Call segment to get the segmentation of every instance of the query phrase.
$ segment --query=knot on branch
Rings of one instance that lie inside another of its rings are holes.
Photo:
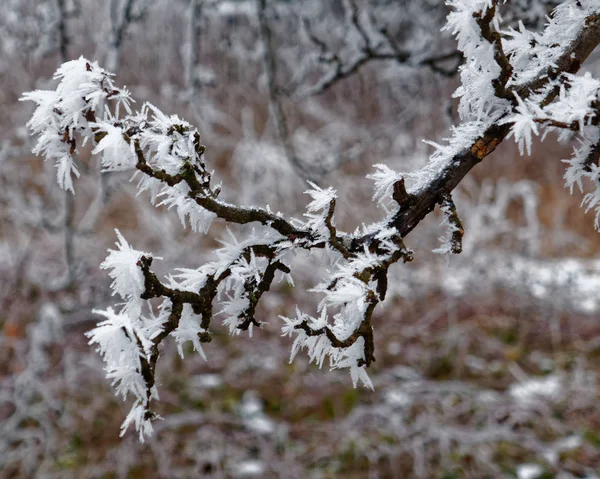
[[[200,342],[203,343],[209,343],[211,342],[213,337],[211,333],[209,332],[203,331],[205,332],[199,332],[197,336]]]
[[[409,194],[406,189],[404,177],[400,179],[393,184],[393,193],[392,197],[399,205],[401,210],[406,210],[415,205],[418,199],[416,195]]]

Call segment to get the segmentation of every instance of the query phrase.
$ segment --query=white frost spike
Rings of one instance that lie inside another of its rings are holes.
[[[331,201],[337,198],[336,190],[331,187],[324,189],[309,181],[308,183],[313,188],[304,192],[309,195],[314,199],[309,204],[306,209],[310,212],[317,212],[329,208]]]
[[[538,135],[539,134],[537,125],[535,121],[536,115],[532,112],[527,104],[515,93],[518,104],[516,108],[517,113],[499,122],[501,124],[513,123],[513,124],[507,138],[514,136],[515,140],[518,144],[520,154],[523,155],[525,146],[528,155],[531,155],[532,134]]]
[[[309,195],[314,199],[307,205],[307,213],[303,214],[308,219],[303,226],[310,231],[317,237],[325,239],[329,236],[329,231],[325,221],[331,204],[337,197],[336,190],[330,187],[326,189],[321,188],[317,185],[309,181],[308,183],[313,188],[304,192]]]
[[[115,126],[108,123],[92,124],[101,131],[105,131],[106,135],[100,141],[92,151],[92,154],[103,153],[102,158],[103,172],[114,171],[127,171],[135,168],[137,160],[131,146],[123,138],[124,133],[121,128]]]
[[[306,348],[310,362],[315,362],[319,367],[323,365],[325,358],[329,356],[330,368],[335,369],[348,368],[355,388],[359,380],[364,386],[373,389],[373,385],[366,371],[365,366],[358,366],[358,362],[364,359],[364,339],[360,338],[348,348],[334,348],[326,335],[308,336],[303,329],[296,329],[304,320],[312,330],[318,330],[328,326],[329,319],[325,308],[321,309],[320,317],[315,318],[302,312],[296,307],[296,318],[279,317],[283,320],[282,336],[296,336],[291,350],[290,363],[301,349]]]
[[[128,113],[130,100],[128,91],[117,89],[113,84],[109,73],[99,67],[96,62],[90,62],[82,57],[78,59],[64,63],[53,76],[60,81],[55,91],[44,91],[40,90],[24,93],[20,101],[33,101],[38,106],[27,125],[38,138],[32,152],[54,161],[57,168],[57,179],[60,187],[73,192],[72,175],[80,176],[73,163],[72,155],[77,151],[74,138],[76,132],[84,138],[92,137],[94,133],[88,119],[88,112],[95,112],[99,106],[109,98],[116,100],[117,106],[117,120],[120,104]]]
[[[109,254],[99,268],[112,270],[108,273],[113,280],[110,287],[113,289],[113,295],[118,294],[125,300],[138,299],[144,290],[144,278],[141,270],[137,263],[141,256],[151,256],[151,254],[139,251],[132,248],[118,230],[114,229],[118,239],[116,243],[118,250],[108,249]]]
[[[374,181],[374,190],[373,201],[377,201],[381,205],[386,200],[392,197],[393,193],[393,187],[395,183],[403,178],[402,174],[394,171],[385,165],[383,164],[377,164],[373,166],[378,170],[374,173],[367,175],[367,178]]]
[[[468,56],[473,56],[477,47],[481,40],[481,30],[473,14],[481,12],[484,15],[487,9],[493,6],[493,0],[450,0],[446,2],[453,10],[447,17],[447,24],[443,29],[448,30],[457,37],[458,43],[458,48]]]
[[[136,429],[139,433],[139,441],[144,444],[146,436],[151,436],[153,432],[153,428],[151,420],[146,418],[146,409],[142,401],[137,401],[132,408],[121,426],[120,437],[123,437],[129,426],[133,423]],[[155,416],[156,420],[159,417]]]
[[[144,437],[152,434],[152,427],[150,419],[146,418],[146,411],[149,399],[154,398],[159,398],[156,389],[152,388],[150,398],[147,394],[147,385],[141,373],[142,366],[141,359],[150,360],[153,343],[145,335],[143,329],[137,326],[127,314],[115,312],[111,307],[104,311],[94,310],[94,313],[101,315],[108,319],[99,323],[96,328],[86,333],[86,337],[90,338],[89,344],[97,344],[98,350],[104,359],[107,378],[112,380],[112,384],[116,391],[124,400],[130,393],[137,399],[121,427],[121,437],[129,426],[132,422],[139,433],[139,440],[144,443]]]
[[[593,117],[597,115],[593,104],[599,100],[600,80],[594,78],[588,71],[584,75],[580,76],[569,74],[564,74],[564,77],[567,81],[569,85],[561,84],[559,97],[557,101],[549,105],[544,110],[550,118],[569,124],[578,122],[580,131]]]
[[[35,133],[39,133],[48,129],[49,123],[53,123],[58,132],[58,125],[56,121],[56,116],[53,111],[57,102],[58,102],[59,95],[56,91],[34,90],[36,91],[26,92],[20,100],[23,101],[32,101],[37,104],[37,107],[32,115],[31,119],[27,122],[27,126]],[[41,142],[37,142],[39,147]]]
[[[353,277],[354,273],[363,271],[369,268],[373,268],[379,265],[381,261],[381,257],[376,254],[370,252],[365,247],[365,251],[361,253],[356,253],[356,256],[346,263],[342,263],[338,264],[338,271],[334,274],[333,279],[338,278],[352,278],[352,282],[357,279]],[[324,291],[329,291],[328,285],[324,285]],[[360,284],[364,285],[363,281],[357,280]]]
[[[57,159],[55,165],[57,169],[57,182],[60,188],[67,191],[74,193],[73,181],[71,175],[74,174],[78,178],[80,175],[75,165],[71,156],[67,154]]]
[[[595,229],[600,231],[600,206],[598,206],[600,203],[600,168],[596,165],[593,164],[589,165],[590,171],[589,176],[596,186],[593,192],[585,194],[582,204],[586,206],[586,212],[593,208],[597,209],[596,210],[595,225]]]
[[[171,333],[177,343],[178,353],[182,359],[184,356],[182,344],[187,341],[191,341],[194,348],[202,357],[205,361],[207,359],[198,337],[198,333],[205,332],[200,326],[199,321],[199,317],[193,313],[191,306],[185,303],[177,329]]]
[[[227,326],[231,335],[238,335],[242,332],[238,327],[240,323],[240,316],[249,308],[249,302],[247,297],[242,297],[239,290],[229,297],[229,299],[223,302],[223,309],[218,313],[224,315],[223,324]],[[251,324],[248,330],[250,336],[252,335],[253,325]]]
[[[440,224],[447,228],[446,235],[439,237],[440,242],[442,243],[440,247],[432,250],[433,253],[440,254],[448,254],[452,253],[453,241],[452,242],[453,233],[460,229],[457,225],[449,221],[449,218],[452,212],[452,208],[451,204],[445,203],[440,207],[443,213],[443,218]]]
[[[365,297],[368,289],[364,282],[352,276],[340,277],[335,288],[329,290],[326,286],[322,289],[315,289],[315,291],[324,292],[326,295],[319,305],[319,311],[324,308],[329,307],[339,307],[350,304],[357,308],[362,314],[366,308]]]
[[[216,217],[216,214],[201,207],[193,200],[187,196],[187,191],[182,191],[182,188],[188,189],[186,185],[177,185],[168,189],[164,189],[158,196],[166,196],[157,206],[165,206],[169,209],[175,207],[179,218],[183,227],[186,228],[186,218],[190,225],[192,231],[207,233],[213,221]]]
[[[573,157],[569,160],[561,160],[569,165],[564,176],[565,182],[565,186],[569,188],[572,195],[574,187],[576,184],[580,192],[583,192],[582,178],[587,177],[593,181],[593,170],[586,165],[588,156],[592,154],[593,150],[600,141],[600,130],[596,129],[592,130],[585,130],[580,141],[581,146],[578,148],[574,147]]]
[[[86,333],[86,336],[90,338],[89,344],[98,344],[98,350],[106,363],[105,368],[107,378],[111,379],[118,395],[125,399],[129,393],[139,398],[146,398],[146,384],[140,372],[141,368],[140,356],[148,358],[153,343],[145,337],[142,330],[134,325],[129,315],[115,312],[111,307],[105,311],[94,310],[94,314],[100,314],[108,319],[99,323],[96,328]]]
[[[365,365],[358,367],[358,361],[364,358],[364,340],[361,336],[353,345],[348,348],[338,350],[339,357],[335,357],[335,368],[350,368],[350,374],[353,384],[353,388],[357,386],[359,380],[366,387],[373,390],[374,388],[373,384],[369,377]]]
[[[208,263],[196,269],[182,268],[176,268],[177,273],[169,277],[169,287],[187,290],[199,291],[204,286],[209,275],[214,274],[216,265],[212,263]]]

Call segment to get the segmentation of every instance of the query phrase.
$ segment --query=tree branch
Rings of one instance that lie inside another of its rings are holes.
[[[440,199],[440,192],[452,192],[468,173],[497,147],[505,138],[510,130],[510,124],[498,125],[494,124],[485,131],[483,135],[476,139],[469,148],[457,154],[440,169],[435,175],[419,192],[415,193],[414,206],[408,209],[400,209],[388,223],[388,227],[395,227],[404,239],[435,207]],[[563,73],[576,73],[584,62],[600,42],[600,15],[594,15],[587,18],[585,26],[581,33],[574,43],[568,47],[555,63],[556,67],[540,72],[537,78],[530,83],[508,89],[512,93],[516,93],[522,98],[528,98],[533,92],[538,91],[550,81]],[[353,241],[352,251],[355,251],[370,243],[375,234],[368,234]],[[558,91],[553,91],[544,102],[550,103],[558,95]]]

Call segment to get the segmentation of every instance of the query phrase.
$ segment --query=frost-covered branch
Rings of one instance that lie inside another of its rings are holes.
[[[585,143],[570,169],[569,184],[580,184],[580,177],[599,175],[596,152],[600,137],[595,119],[598,97],[598,82],[588,75],[574,75],[600,41],[600,7],[595,1],[566,1],[556,9],[545,30],[534,37],[523,28],[504,32],[496,3],[489,0],[451,0],[447,29],[455,34],[466,63],[460,68],[462,85],[458,88],[460,122],[445,145],[434,144],[435,151],[426,167],[414,172],[395,172],[381,164],[373,175],[376,201],[386,210],[386,216],[351,233],[340,231],[334,221],[337,191],[312,184],[306,193],[312,198],[302,219],[289,219],[266,208],[235,205],[220,199],[221,186],[213,184],[213,175],[198,130],[175,115],[168,116],[148,102],[133,112],[130,92],[115,85],[110,74],[84,57],[64,64],[55,74],[59,83],[55,91],[33,91],[23,96],[38,106],[27,126],[39,137],[34,151],[56,162],[58,182],[63,189],[74,192],[73,176],[79,176],[73,156],[85,144],[90,142],[105,171],[133,171],[140,192],[148,191],[153,205],[175,209],[184,227],[189,225],[193,231],[207,233],[215,219],[238,225],[253,223],[254,230],[241,240],[231,234],[214,253],[214,260],[196,268],[179,270],[162,280],[151,270],[152,254],[134,250],[118,232],[117,250],[111,250],[101,268],[109,270],[113,292],[123,300],[117,308],[98,312],[107,318],[88,334],[92,343],[97,344],[118,394],[136,398],[122,429],[134,422],[141,438],[152,431],[150,402],[158,397],[155,376],[160,344],[171,335],[183,356],[182,344],[188,341],[203,355],[202,343],[210,342],[214,305],[219,304],[223,323],[234,335],[263,325],[255,315],[258,303],[279,275],[292,282],[291,260],[299,251],[322,250],[332,265],[328,275],[310,291],[323,296],[315,317],[297,309],[295,318],[283,317],[282,334],[293,337],[292,358],[303,348],[320,367],[327,358],[331,368],[348,368],[353,382],[373,387],[365,368],[375,361],[373,319],[375,308],[386,296],[389,267],[399,261],[412,261],[413,253],[404,246],[404,238],[440,203],[450,230],[446,251],[461,252],[463,228],[450,194],[470,170],[489,155],[510,134],[530,148],[532,132],[537,134],[537,127],[556,128],[557,123],[576,124]],[[354,6],[349,17],[368,52],[374,49]],[[258,2],[263,37],[268,47],[269,35],[264,16],[265,2]],[[588,208],[600,203],[600,191],[585,197]]]
[[[165,115],[152,105],[144,104],[139,112],[131,112],[129,92],[115,86],[107,73],[96,64],[82,58],[63,65],[56,75],[60,82],[55,92],[31,92],[24,97],[39,104],[29,126],[40,135],[36,149],[57,162],[60,186],[74,192],[72,175],[78,173],[72,159],[81,144],[91,140],[105,171],[138,170],[138,190],[150,192],[152,201],[176,210],[183,224],[189,224],[194,231],[207,231],[215,217],[237,224],[260,223],[264,228],[241,243],[234,240],[217,252],[218,260],[194,270],[183,271],[162,282],[150,271],[151,255],[134,250],[119,234],[118,250],[111,251],[102,267],[110,270],[113,290],[124,302],[117,312],[111,309],[101,313],[108,319],[90,333],[91,341],[98,344],[107,364],[107,369],[122,396],[130,394],[137,398],[125,425],[134,420],[140,432],[150,432],[149,420],[153,417],[149,404],[156,396],[154,375],[159,343],[171,334],[178,341],[191,340],[200,351],[200,343],[210,339],[209,327],[213,313],[213,301],[218,300],[223,306],[224,323],[235,333],[262,325],[255,317],[255,309],[263,294],[269,290],[277,272],[290,274],[286,258],[297,249],[326,248],[339,263],[332,281],[318,286],[315,291],[325,294],[320,310],[322,315],[318,327],[284,329],[286,333],[304,333],[296,339],[296,347],[306,346],[320,337],[320,364],[328,354],[333,367],[349,367],[355,382],[359,378],[370,384],[364,368],[374,360],[371,317],[376,304],[384,297],[386,269],[401,258],[411,258],[394,229],[382,229],[368,248],[350,251],[351,235],[338,231],[333,224],[336,191],[312,185],[306,221],[289,221],[270,210],[231,205],[219,199],[220,187],[212,187],[212,175],[204,160],[205,149],[196,130],[178,117]],[[133,364],[125,364],[114,348],[130,351],[124,356],[136,359]],[[157,312],[148,301],[154,298],[164,299]],[[342,310],[332,316],[333,326],[329,328],[328,310]],[[105,107],[102,121],[97,114],[102,103]],[[109,347],[110,334],[118,336]]]
[[[518,117],[511,114],[520,107],[513,107],[510,101],[496,97],[492,83],[495,78],[499,68],[492,56],[483,56],[481,49],[487,42],[481,36],[481,31],[473,14],[488,2],[451,2],[458,9],[449,15],[448,28],[453,28],[468,60],[460,73],[463,83],[455,94],[461,96],[459,110],[462,123],[453,129],[453,134],[446,145],[433,144],[436,150],[427,166],[421,170],[400,175],[398,179],[404,177],[412,183],[408,191],[413,197],[413,208],[400,208],[392,216],[387,225],[396,228],[402,237],[410,233],[440,200],[440,194],[453,191],[470,170],[496,149],[500,142],[519,126]],[[547,63],[543,66],[537,61],[528,64],[514,61],[515,50],[505,48],[513,66],[513,76],[507,83],[509,90],[522,99],[531,97],[548,104],[560,94],[556,82],[577,72],[583,63],[600,42],[600,7],[594,2],[575,2],[567,1],[557,8],[549,24],[538,38],[548,45],[545,59]],[[355,240],[358,245],[371,239],[372,234]],[[556,44],[556,38],[565,40]],[[468,28],[463,28],[463,20]]]

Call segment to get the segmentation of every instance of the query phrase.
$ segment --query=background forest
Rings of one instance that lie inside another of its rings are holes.
[[[316,310],[317,298],[306,292],[330,266],[318,255],[296,258],[293,286],[281,281],[264,298],[256,314],[267,326],[232,337],[225,326],[215,328],[213,342],[204,346],[207,362],[190,347],[182,361],[174,343],[165,344],[157,374],[160,401],[154,435],[141,445],[135,432],[119,438],[119,427],[129,408],[111,389],[100,357],[84,336],[101,318],[91,310],[112,304],[109,276],[98,267],[115,241],[115,227],[139,250],[151,251],[177,267],[193,267],[209,260],[219,238],[229,235],[224,223],[215,223],[208,235],[193,234],[182,226],[175,212],[139,199],[127,173],[102,173],[88,146],[78,157],[77,196],[57,188],[55,167],[30,153],[34,144],[26,127],[34,106],[18,101],[25,91],[52,88],[52,74],[61,63],[84,55],[109,71],[138,98],[197,125],[226,199],[239,204],[264,205],[299,218],[307,205],[307,180],[338,190],[337,221],[347,232],[384,214],[371,199],[373,165],[381,163],[403,172],[424,165],[433,147],[421,140],[439,141],[457,121],[458,67],[463,60],[449,31],[441,31],[449,8],[437,0],[226,1],[212,0],[3,0],[0,28],[0,477],[84,478],[171,477],[255,477],[592,478],[600,475],[600,296],[600,242],[591,217],[580,208],[581,195],[564,188],[565,164],[575,137],[534,142],[532,155],[521,157],[514,142],[505,142],[464,180],[453,195],[465,229],[461,255],[435,254],[445,230],[437,213],[423,221],[405,243],[417,253],[414,262],[391,267],[387,299],[374,316],[377,360],[368,370],[375,389],[353,388],[346,372],[321,370],[301,355],[289,364],[290,339],[280,337],[280,315],[292,315],[296,304]],[[506,5],[505,25],[540,30],[557,0],[514,0]],[[600,53],[594,53],[582,70],[600,74]],[[251,227],[236,227],[234,234],[241,238]]]

